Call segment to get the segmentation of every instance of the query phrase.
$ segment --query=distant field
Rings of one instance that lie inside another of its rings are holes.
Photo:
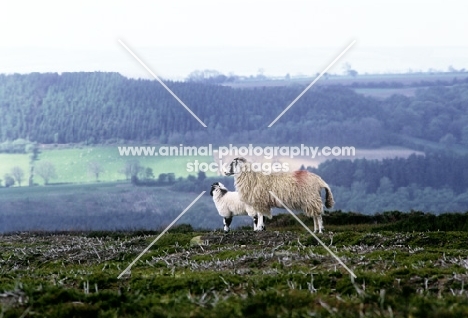
[[[449,82],[455,79],[462,80],[468,78],[468,73],[456,73],[445,72],[443,73],[419,73],[397,74],[360,74],[355,77],[349,76],[333,76],[323,77],[318,81],[316,85],[342,85],[346,86],[351,85],[354,83],[361,84],[378,84],[382,82],[390,83],[394,82],[406,85],[410,85],[414,83],[420,83],[421,81],[430,82],[442,81]],[[224,84],[225,86],[229,86],[235,88],[249,88],[260,87],[281,86],[304,85],[310,84],[315,78],[315,76],[310,77],[294,78],[287,80],[282,78],[274,79],[252,79]]]
[[[29,165],[29,155],[25,154],[6,154],[0,153],[0,180],[2,180],[2,186],[3,184],[5,174],[9,174],[13,167],[18,166],[24,170],[25,176],[24,185],[26,185],[28,181],[29,171],[28,173]]]
[[[414,145],[414,147],[418,147],[422,149],[427,149],[439,151],[444,151],[448,149],[458,154],[463,155],[468,154],[468,150],[466,146],[459,144],[454,144],[450,146],[445,145],[441,143],[431,141],[420,138],[412,137],[401,135],[396,135],[408,142],[408,145]]]
[[[417,89],[419,89],[420,88],[412,87],[405,87],[403,88],[358,88],[354,89],[355,92],[362,95],[374,97],[378,99],[384,99],[389,97],[395,94],[402,95],[409,97],[414,96]]]
[[[290,171],[299,170],[302,165],[306,167],[318,167],[319,164],[328,160],[335,159],[343,160],[344,159],[348,159],[352,160],[365,158],[371,160],[380,160],[388,158],[406,158],[413,154],[423,155],[424,153],[416,150],[400,147],[383,147],[376,149],[369,149],[357,148],[355,152],[355,156],[340,156],[336,157],[330,156],[318,156],[314,158],[310,156],[299,156],[294,158],[284,157],[280,157],[270,160],[261,157],[251,156],[246,156],[248,160],[258,162],[273,162],[288,163]],[[221,160],[224,162],[229,162],[236,156],[226,156]]]
[[[143,167],[151,167],[156,178],[162,173],[175,173],[176,177],[185,177],[189,175],[187,171],[186,164],[197,159],[211,162],[211,157],[197,157],[193,156],[183,157],[150,157],[146,156],[132,157],[127,157],[119,155],[117,146],[99,146],[97,147],[88,147],[79,149],[48,150],[43,152],[40,157],[41,160],[53,162],[56,166],[58,177],[57,182],[88,182],[96,180],[89,172],[88,167],[90,162],[98,162],[102,164],[105,170],[100,179],[102,181],[112,181],[125,179],[125,177],[120,171],[124,166],[126,161],[132,159],[137,159]]]
[[[336,159],[344,160],[345,159],[349,159],[351,160],[358,159],[381,160],[389,158],[406,158],[413,154],[425,155],[424,153],[416,150],[400,147],[384,147],[376,149],[369,149],[357,148],[356,151],[355,156],[326,157],[322,156],[313,159],[305,157],[290,159],[286,159],[290,163],[290,167],[294,170],[299,169],[301,165],[314,167],[318,167],[319,164],[327,160]]]
[[[88,170],[90,162],[98,162],[103,166],[104,172],[99,176],[99,181],[110,181],[125,180],[125,175],[119,172],[124,166],[126,161],[132,159],[137,159],[143,167],[151,167],[156,178],[162,173],[175,173],[175,177],[186,177],[190,174],[187,170],[187,163],[197,160],[201,162],[212,162],[212,157],[194,156],[166,157],[151,157],[141,156],[137,157],[123,156],[119,155],[117,146],[97,146],[95,147],[65,148],[60,149],[48,148],[41,149],[38,162],[43,161],[49,161],[53,163],[56,169],[57,174],[57,178],[49,181],[55,183],[62,183],[95,182],[95,178]],[[29,175],[29,155],[23,154],[0,154],[0,179],[4,179],[3,177],[5,173],[9,173],[12,167],[17,166],[21,167],[25,173],[26,183]],[[34,181],[39,184],[43,184],[43,181],[38,175]],[[215,174],[206,171],[207,176],[214,176]],[[191,175],[197,175],[193,171]]]

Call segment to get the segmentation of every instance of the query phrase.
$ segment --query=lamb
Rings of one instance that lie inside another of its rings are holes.
[[[267,175],[260,171],[255,171],[254,166],[244,158],[240,157],[234,159],[230,164],[228,172],[225,172],[226,175],[234,175],[236,189],[239,193],[240,200],[249,205],[255,210],[262,214],[266,214],[270,211],[272,207],[283,208],[285,207],[274,197],[270,193],[270,191],[289,208],[295,210],[302,210],[308,217],[312,217],[314,221],[314,232],[322,233],[323,227],[322,215],[323,211],[321,193],[321,189],[325,189],[326,193],[326,198],[325,207],[330,208],[334,205],[334,201],[332,193],[328,185],[317,175],[304,170],[291,172],[275,172]]]
[[[225,233],[229,232],[233,216],[240,215],[248,215],[253,218],[255,231],[261,231],[265,229],[263,222],[263,215],[258,213],[250,206],[246,204],[240,200],[238,192],[234,192],[228,191],[226,187],[220,182],[212,183],[210,195],[214,197],[212,198],[218,211],[219,215],[223,217],[224,229]],[[271,213],[267,213],[266,216],[271,218]]]

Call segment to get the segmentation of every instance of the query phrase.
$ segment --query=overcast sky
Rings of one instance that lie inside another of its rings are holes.
[[[342,74],[344,63],[348,63],[360,73],[389,72],[426,71],[430,68],[446,71],[449,66],[468,69],[468,23],[466,7],[463,1],[276,1],[253,0],[249,1],[208,1],[204,0],[186,1],[97,1],[13,1],[0,5],[0,73],[9,73],[83,71],[117,71],[127,76],[152,78],[117,41],[121,39],[158,75],[168,78],[182,78],[195,69],[216,69],[226,74],[230,72],[241,75],[256,74],[261,67],[266,75],[313,74],[320,72],[353,40],[357,42],[330,72]]]

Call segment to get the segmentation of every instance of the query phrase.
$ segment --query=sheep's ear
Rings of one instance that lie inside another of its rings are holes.
[[[210,195],[213,196],[213,192],[215,188],[212,186],[211,188]]]

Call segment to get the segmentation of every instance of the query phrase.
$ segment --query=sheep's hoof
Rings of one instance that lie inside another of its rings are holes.
[[[224,229],[224,233],[229,233],[230,229],[231,228],[225,227]]]

